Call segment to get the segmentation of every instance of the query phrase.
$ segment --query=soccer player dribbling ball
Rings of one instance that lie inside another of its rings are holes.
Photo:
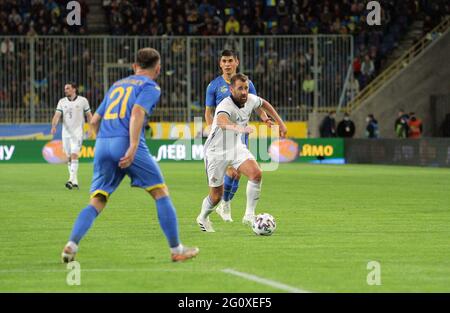
[[[237,53],[232,50],[223,50],[220,57],[219,64],[222,74],[218,76],[213,80],[209,84],[206,91],[206,98],[205,103],[206,107],[205,112],[205,120],[208,128],[210,128],[213,122],[214,114],[214,110],[221,101],[231,95],[230,86],[231,77],[235,75],[239,66],[239,59]],[[231,166],[227,170],[226,174],[224,177],[224,190],[222,200],[216,209],[216,213],[218,213],[225,222],[232,222],[231,211],[231,202],[239,187],[240,173]],[[273,124],[265,112],[257,107],[256,112],[262,121],[270,127]],[[256,95],[257,93],[255,88],[251,80],[248,80],[249,86],[249,93]],[[248,146],[248,134],[243,134],[241,137],[244,144]]]
[[[224,183],[223,179],[228,167],[231,166],[236,170],[248,177],[247,190],[246,189],[247,201],[243,222],[251,226],[255,218],[256,207],[261,191],[262,172],[255,158],[241,140],[240,135],[252,133],[253,129],[247,125],[252,113],[258,109],[262,109],[278,123],[280,137],[285,138],[287,131],[286,126],[272,105],[264,99],[249,93],[249,82],[248,77],[242,74],[236,74],[230,80],[231,95],[220,102],[216,110],[210,133],[204,147],[205,155],[205,164],[210,191],[208,196],[203,199],[201,211],[196,220],[202,231],[209,232],[214,232],[209,216],[219,202],[224,192]]]

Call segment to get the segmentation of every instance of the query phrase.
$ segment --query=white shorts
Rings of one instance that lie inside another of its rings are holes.
[[[255,158],[245,145],[239,145],[238,148],[228,153],[217,154],[206,151],[204,159],[207,174],[208,184],[211,187],[218,187],[224,184],[224,178],[226,171],[229,166],[233,166],[237,170],[241,164],[248,160],[255,160]]]
[[[82,138],[80,137],[63,137],[62,140],[63,145],[63,149],[67,156],[69,156],[72,154],[79,154],[81,150],[82,144]]]

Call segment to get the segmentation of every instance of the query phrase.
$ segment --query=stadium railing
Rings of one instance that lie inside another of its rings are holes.
[[[79,86],[79,93],[89,99],[93,111],[97,108],[110,84],[123,77],[131,74],[131,66],[138,48],[150,46],[159,50],[162,57],[162,74],[158,80],[162,90],[161,101],[151,117],[150,121],[190,122],[197,116],[203,116],[206,88],[210,81],[220,74],[218,63],[220,51],[224,49],[235,49],[240,55],[240,71],[249,75],[256,87],[258,94],[276,106],[286,120],[307,120],[308,113],[336,108],[344,96],[348,70],[353,58],[353,37],[349,35],[299,35],[295,36],[264,36],[190,37],[80,36],[40,36],[36,37],[16,36],[0,36],[0,123],[48,123],[60,98],[64,97],[64,83],[74,80]],[[314,87],[308,92],[303,91],[303,83],[310,74]]]
[[[446,16],[443,21],[410,48],[404,54],[388,67],[354,97],[342,110],[345,111],[350,112],[360,105],[377,91],[398,73],[405,68],[416,58],[421,55],[424,50],[438,37],[450,29],[450,16]]]

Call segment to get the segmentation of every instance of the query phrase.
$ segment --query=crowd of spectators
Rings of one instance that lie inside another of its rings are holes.
[[[68,1],[64,0],[0,0],[0,35],[26,35],[30,36],[41,35],[58,35],[81,34],[87,34],[86,25],[87,15],[89,12],[89,8],[85,0],[77,0],[81,7],[81,25],[75,25],[71,26],[66,22],[66,18],[69,12],[66,7]]]
[[[170,92],[163,94],[161,104],[185,107],[187,97],[186,60],[187,44],[184,36],[206,36],[227,35],[224,39],[197,44],[191,40],[190,51],[192,103],[200,111],[204,102],[204,92],[207,85],[218,73],[217,60],[218,52],[223,49],[241,50],[236,35],[278,35],[267,38],[254,37],[246,44],[241,67],[252,79],[259,93],[288,109],[300,105],[310,110],[317,95],[318,106],[336,106],[340,100],[341,93],[347,74],[349,61],[352,65],[352,73],[345,94],[345,102],[349,101],[380,72],[387,56],[397,45],[415,19],[424,18],[423,32],[427,32],[440,22],[441,17],[450,13],[448,1],[404,0],[379,0],[381,9],[381,26],[369,26],[366,20],[367,12],[364,0],[182,0],[102,0],[103,8],[108,21],[111,35],[174,36],[160,45],[165,73],[161,79],[170,79]],[[40,35],[89,34],[86,24],[89,9],[85,0],[78,0],[82,7],[82,26],[70,28],[64,20],[67,14],[66,0],[0,0],[0,35]],[[87,43],[74,60],[65,61],[55,56],[56,63],[76,62],[75,71],[79,77],[67,77],[89,87],[85,91],[97,95],[103,93],[103,87],[93,82],[83,82],[84,77],[101,77],[100,60],[94,60],[95,51]],[[354,39],[354,59],[350,61],[348,47],[338,40],[318,40],[318,56],[314,55],[314,45],[310,36],[306,39],[280,38],[279,35],[292,35],[331,34],[351,35]],[[119,61],[125,63],[132,62],[133,46],[127,42],[107,51]],[[0,42],[1,56],[14,52],[14,43],[6,39]],[[45,76],[41,81],[50,83],[51,77],[58,74],[51,71],[45,75],[37,73],[36,77]],[[246,51],[250,51],[251,57],[245,57]],[[125,50],[128,57],[121,57]],[[60,80],[64,73],[59,73]]]

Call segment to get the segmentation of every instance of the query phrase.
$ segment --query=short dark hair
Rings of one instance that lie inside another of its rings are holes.
[[[238,74],[233,75],[230,80],[230,83],[233,87],[235,84],[235,82],[239,80],[240,81],[244,82],[248,81],[248,77],[245,75],[241,73],[236,73]]]
[[[232,57],[238,60],[239,59],[238,54],[236,51],[230,49],[226,49],[222,51],[220,56],[223,57]]]
[[[160,55],[158,51],[156,49],[150,48],[143,48],[137,51],[136,63],[143,69],[150,69],[154,68],[160,59]]]
[[[64,85],[69,85],[76,90],[77,93],[78,91],[78,86],[75,82],[71,81],[69,82],[68,82]]]

